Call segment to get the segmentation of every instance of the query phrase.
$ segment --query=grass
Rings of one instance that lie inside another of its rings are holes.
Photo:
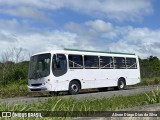
[[[90,115],[94,114],[94,111],[113,111],[122,109],[131,108],[137,106],[139,106],[151,104],[160,103],[160,91],[157,87],[157,90],[146,93],[138,94],[139,95],[123,96],[115,96],[111,98],[106,98],[84,99],[78,100],[73,98],[69,98],[57,97],[50,98],[45,101],[36,103],[28,104],[14,104],[16,105],[0,103],[0,111],[16,111],[20,112],[35,111],[35,112],[42,111],[47,111],[50,113],[47,113],[48,116],[52,116],[53,117],[37,118],[11,118],[14,120],[20,119],[21,120],[26,119],[31,120],[29,119],[34,120],[41,119],[39,120],[51,119],[55,120],[59,119],[61,120],[65,119],[70,119],[73,117],[81,116],[86,114],[87,112],[87,116]],[[59,111],[57,115],[56,113],[55,112],[54,117],[53,116],[49,111]],[[61,116],[60,117],[56,117],[55,115]],[[66,112],[63,111],[68,111],[66,115]],[[64,117],[65,115],[68,117]]]
[[[160,77],[153,77],[151,78],[142,78],[140,83],[135,86],[138,86],[151,85],[156,85],[160,84]]]
[[[6,104],[0,104],[0,111],[110,111],[122,109],[126,108],[130,108],[136,106],[147,104],[145,101],[146,101],[146,94],[138,94],[140,95],[126,96],[121,96],[109,98],[93,99],[85,99],[79,100],[71,98],[65,98],[59,97],[51,98],[45,101],[36,103],[28,104],[18,104],[14,105]]]
[[[151,104],[160,103],[160,91],[158,87],[157,86],[157,90],[152,91],[148,93],[145,93],[147,97],[146,103],[149,104]]]
[[[27,85],[22,83],[11,83],[13,84],[9,84],[4,86],[0,86],[0,98],[15,97],[22,96],[26,96],[28,93],[27,89]]]
[[[71,98],[54,97],[42,102],[35,103],[29,104],[14,104],[16,105],[4,104],[0,103],[0,111],[71,111],[69,114],[69,117],[63,117],[63,114],[61,114],[61,117],[54,117],[51,119],[68,119],[72,118],[70,116],[81,116],[83,112],[84,111],[112,111],[139,106],[148,104],[152,104],[152,102],[150,102],[152,98],[156,93],[156,102],[153,103],[155,103],[160,102],[160,92],[158,89],[156,92],[146,93],[141,94],[137,95],[127,96],[117,96],[110,98],[92,99],[85,99],[79,100]],[[74,111],[80,111],[78,112],[72,112]],[[93,114],[92,112],[90,113],[87,114]],[[154,97],[153,99],[155,99]],[[158,101],[157,99],[158,97]]]

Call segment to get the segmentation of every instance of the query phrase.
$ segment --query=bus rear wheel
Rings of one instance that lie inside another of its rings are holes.
[[[122,90],[126,88],[126,84],[125,79],[121,78],[118,80],[118,84],[117,88],[118,90]]]
[[[78,82],[76,81],[71,81],[69,85],[69,94],[74,95],[78,94],[80,89],[80,86]]]

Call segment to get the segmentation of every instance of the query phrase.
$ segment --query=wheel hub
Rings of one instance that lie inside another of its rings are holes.
[[[123,88],[124,86],[124,84],[121,80],[120,84],[120,88]]]
[[[78,91],[78,86],[76,84],[72,84],[71,89],[76,92]]]

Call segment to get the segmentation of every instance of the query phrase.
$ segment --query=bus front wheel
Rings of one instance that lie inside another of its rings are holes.
[[[76,81],[71,81],[69,85],[69,94],[74,95],[79,93],[80,87],[79,83]]]

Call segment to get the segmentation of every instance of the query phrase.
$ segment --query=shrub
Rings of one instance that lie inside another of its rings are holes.
[[[149,93],[145,93],[146,97],[147,95],[147,100],[145,101],[147,104],[151,104],[160,103],[160,91],[157,86],[157,90],[153,91],[152,91]]]

